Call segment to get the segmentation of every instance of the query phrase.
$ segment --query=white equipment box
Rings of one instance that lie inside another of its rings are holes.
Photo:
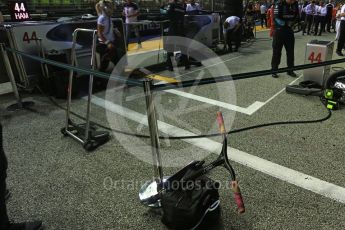
[[[307,42],[305,57],[305,64],[318,63],[320,63],[326,61],[332,60],[333,50],[334,46],[334,42],[332,41],[323,41],[313,40],[308,43]],[[322,86],[323,86],[329,76],[330,72],[330,66],[323,66],[319,67],[306,69],[303,71],[304,81],[312,81],[317,83]]]

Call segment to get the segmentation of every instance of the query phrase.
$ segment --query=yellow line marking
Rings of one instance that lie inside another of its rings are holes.
[[[171,77],[159,75],[157,74],[154,74],[146,76],[151,79],[160,81],[164,81],[168,83],[177,83],[181,81],[176,79],[175,79]]]
[[[159,39],[154,39],[142,42],[142,48],[138,49],[137,48],[137,43],[130,43],[128,46],[128,54],[134,54],[140,52],[144,52],[149,51],[156,50],[160,48],[163,48],[163,39],[157,38]]]
[[[256,26],[256,32],[268,31],[271,29],[269,28],[265,28],[267,27],[262,28],[260,24],[259,26]]]
[[[175,83],[181,82],[181,81],[176,79],[169,76],[165,76],[157,74],[151,74],[147,76],[145,76],[145,77],[155,80],[159,81],[163,81],[165,82],[174,84]],[[124,72],[128,74],[129,73],[130,73],[136,69],[129,68],[127,67]]]

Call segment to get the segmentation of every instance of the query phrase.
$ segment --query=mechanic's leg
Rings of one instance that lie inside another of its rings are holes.
[[[138,45],[142,46],[141,45],[141,40],[140,31],[140,27],[139,26],[135,26],[135,29],[134,29],[137,40]]]
[[[287,64],[288,68],[290,68],[294,67],[294,49],[295,41],[294,34],[292,30],[293,29],[287,29],[284,34],[284,46],[286,51],[287,59]],[[287,73],[291,73],[294,71],[290,71]]]
[[[318,29],[320,22],[320,16],[314,16],[314,35],[316,36],[318,33]]]
[[[344,48],[345,40],[345,22],[343,19],[340,23],[339,33],[339,37],[337,47],[337,53],[340,55],[342,52],[343,46]]]
[[[238,51],[238,49],[241,45],[241,41],[242,37],[241,39],[242,33],[242,27],[241,27],[235,32],[234,36],[235,42],[235,50]]]
[[[167,52],[167,54],[166,67],[171,71],[173,71],[173,67],[172,60],[170,60],[174,57],[174,53],[172,52]]]
[[[323,16],[319,17],[322,19],[320,21],[321,25],[319,35],[320,37],[323,31],[324,32],[325,32],[326,22],[326,18]]]
[[[329,32],[330,34],[331,30],[330,32],[332,23],[332,17],[326,16],[326,28],[327,32]]]
[[[277,70],[281,60],[281,54],[283,46],[283,40],[282,35],[283,35],[281,30],[280,29],[276,29],[273,34],[273,40],[272,44],[273,52],[271,63],[271,66],[272,70]]]
[[[100,62],[99,71],[101,72],[105,72],[109,64],[109,59],[107,57],[107,45],[103,44],[98,44],[96,48],[96,51],[99,53],[100,57]]]
[[[307,33],[309,36],[311,28],[313,21],[313,16],[311,15],[307,15]]]
[[[0,229],[2,229],[1,226],[3,226],[7,225],[9,221],[6,209],[5,199],[6,189],[6,175],[7,165],[7,161],[3,148],[2,130],[2,126],[0,123]]]
[[[126,32],[125,30],[126,37],[126,41],[127,49],[128,51],[129,42],[131,31],[131,25],[127,24],[126,24],[125,28]]]
[[[226,36],[227,40],[226,42],[228,47],[228,51],[230,52],[234,51],[232,49],[232,30],[227,30]]]

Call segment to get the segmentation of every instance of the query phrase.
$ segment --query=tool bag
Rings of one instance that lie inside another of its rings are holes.
[[[169,186],[170,186],[161,197],[161,203],[163,212],[162,221],[165,225],[171,229],[176,229],[180,230],[195,229],[200,225],[205,217],[211,215],[213,220],[219,218],[219,192],[218,194],[219,183],[216,182],[204,175],[192,180],[188,180],[184,181],[183,178],[186,178],[194,172],[194,169],[189,169],[181,179],[177,179],[170,181]]]

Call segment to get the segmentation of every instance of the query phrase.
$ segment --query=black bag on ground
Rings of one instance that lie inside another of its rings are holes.
[[[161,202],[163,213],[162,222],[171,229],[176,229],[181,230],[194,229],[203,221],[204,217],[209,216],[210,212],[217,215],[213,215],[212,220],[219,219],[219,194],[218,192],[219,184],[206,176],[201,176],[196,179],[183,182],[180,180],[170,181],[171,188],[167,189],[161,198]],[[182,178],[186,178],[195,170],[189,170]]]

